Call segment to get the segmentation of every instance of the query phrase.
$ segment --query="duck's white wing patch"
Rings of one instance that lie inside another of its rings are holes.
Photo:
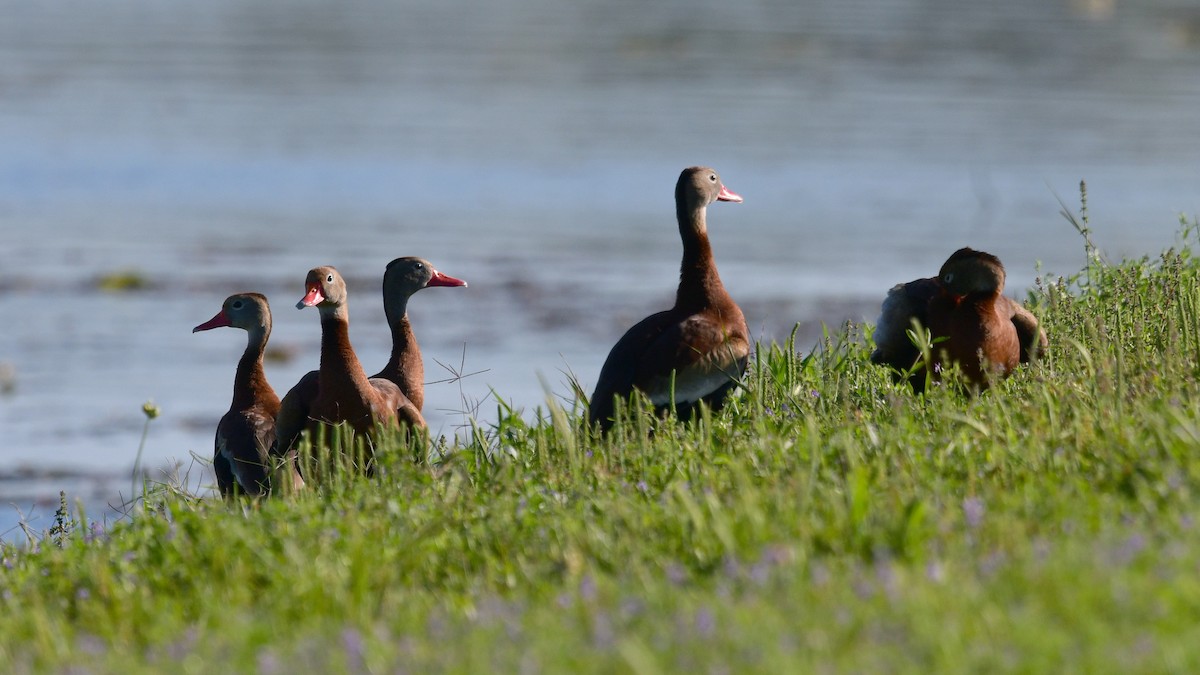
[[[726,373],[716,369],[708,369],[692,368],[676,374],[674,385],[674,400],[676,404],[692,403],[728,384],[735,375]],[[657,406],[668,406],[671,401],[671,382],[669,378],[664,378],[656,383],[655,391],[649,392],[649,397],[652,403]]]

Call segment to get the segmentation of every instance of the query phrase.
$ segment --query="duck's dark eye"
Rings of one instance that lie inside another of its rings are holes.
[[[943,282],[948,284],[952,282],[954,277],[954,273],[946,273],[943,277]]]
[[[419,270],[424,269],[424,265],[423,264],[418,262],[419,263],[415,263],[415,269]]]
[[[238,310],[239,310],[243,307],[243,303],[241,300],[237,300],[231,304],[231,309]]]
[[[717,180],[717,178],[715,174],[710,174],[710,181],[712,182],[716,182]]]
[[[326,283],[331,283],[335,280],[332,274],[328,274],[326,278]]]

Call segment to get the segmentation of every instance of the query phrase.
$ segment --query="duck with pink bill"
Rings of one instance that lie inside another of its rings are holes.
[[[419,347],[407,313],[408,300],[417,291],[430,287],[467,287],[467,282],[440,272],[425,259],[414,257],[402,257],[391,261],[385,270],[382,287],[385,313],[391,330],[393,346],[390,359],[381,371],[367,380],[386,390],[388,383],[399,390],[397,419],[415,428],[425,428],[425,423],[420,411],[424,400],[423,383],[424,369]],[[307,428],[321,388],[321,371],[309,371],[284,397],[278,420],[278,441],[276,453],[287,454],[293,447]],[[296,307],[319,306],[323,300],[314,295],[322,292],[320,288],[306,287],[306,294]]]
[[[238,493],[256,496],[266,494],[271,488],[271,459],[268,452],[275,440],[275,419],[280,407],[280,400],[266,378],[263,366],[263,356],[271,331],[271,315],[267,298],[259,293],[240,293],[228,297],[219,312],[210,320],[193,328],[193,333],[221,327],[232,327],[244,330],[248,333],[247,346],[238,364],[234,379],[233,396],[230,408],[220,420],[215,434],[213,467],[221,494],[228,497]]]
[[[651,315],[629,329],[613,347],[603,366],[589,404],[589,421],[605,432],[612,426],[616,400],[627,401],[634,390],[642,392],[661,413],[674,407],[681,419],[691,416],[700,401],[717,410],[745,372],[750,351],[749,332],[743,313],[727,292],[718,273],[707,231],[707,207],[715,201],[742,202],[742,197],[727,188],[713,168],[692,166],[681,173],[675,188],[676,214],[683,250],[676,301],[671,309]]]

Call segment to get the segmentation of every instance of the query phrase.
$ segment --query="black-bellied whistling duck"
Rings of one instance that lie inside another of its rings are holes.
[[[893,287],[884,302],[874,335],[877,347],[871,355],[872,362],[888,365],[900,372],[910,371],[922,355],[906,334],[914,319],[929,330],[933,340],[944,339],[932,345],[934,380],[945,366],[956,362],[969,384],[982,390],[988,387],[992,379],[1009,375],[1020,363],[1030,362],[1047,349],[1048,341],[1035,316],[1018,303],[1002,295],[1006,276],[1002,262],[994,255],[964,247],[952,254],[942,266],[936,278],[920,279]],[[917,394],[924,390],[927,374],[917,371],[909,380]]]
[[[706,228],[706,208],[715,201],[742,202],[742,198],[725,187],[717,173],[712,168],[694,167],[683,170],[675,187],[676,213],[684,250],[675,305],[671,309],[651,315],[629,329],[610,351],[590,400],[589,421],[605,430],[611,428],[615,397],[626,401],[633,390],[640,390],[661,411],[674,405],[681,418],[687,416],[700,400],[717,409],[745,371],[750,350],[748,327],[740,309],[727,293],[718,274]]]
[[[270,335],[272,322],[267,298],[259,293],[243,293],[230,296],[224,302],[221,310],[212,319],[193,328],[193,333],[221,327],[236,327],[248,332],[248,343],[236,369],[232,403],[229,410],[219,421],[215,436],[214,469],[221,494],[227,498],[237,492],[257,496],[269,492],[271,483],[268,451],[275,439],[275,418],[280,408],[280,400],[266,379],[263,366],[263,354]]]
[[[345,422],[357,433],[371,440],[378,426],[395,426],[399,421],[416,428],[424,428],[425,424],[421,414],[394,383],[384,379],[367,377],[349,341],[347,294],[345,282],[334,267],[324,266],[310,270],[305,282],[306,292],[297,308],[315,306],[319,309],[322,331],[320,368],[305,375],[284,397],[277,420],[277,452],[292,457],[293,447],[304,430],[315,433],[320,424],[336,425]]]
[[[426,260],[415,257],[402,257],[393,260],[387,265],[382,282],[385,313],[391,330],[393,346],[390,359],[383,369],[373,377],[388,380],[396,384],[418,411],[423,408],[424,368],[420,350],[407,315],[407,304],[410,297],[419,290],[429,287],[467,287],[467,282],[439,272]]]

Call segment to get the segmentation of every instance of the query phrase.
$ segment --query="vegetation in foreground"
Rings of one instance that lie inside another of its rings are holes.
[[[372,479],[333,477],[321,488],[283,500],[229,504],[162,487],[147,491],[143,513],[105,529],[75,513],[34,546],[0,548],[0,661],[10,670],[331,672],[741,672],[884,671],[1198,672],[1200,667],[1200,275],[1195,223],[1183,223],[1181,247],[1157,258],[1106,265],[1088,243],[1088,267],[1076,277],[1041,284],[1030,298],[1052,341],[1046,358],[975,398],[943,386],[918,399],[868,362],[863,329],[850,325],[802,356],[792,344],[760,348],[743,391],[723,412],[689,424],[659,424],[640,414],[602,440],[578,432],[579,411],[553,405],[529,417],[501,406],[499,422],[444,450],[436,463],[415,465],[407,448],[393,451]]]

